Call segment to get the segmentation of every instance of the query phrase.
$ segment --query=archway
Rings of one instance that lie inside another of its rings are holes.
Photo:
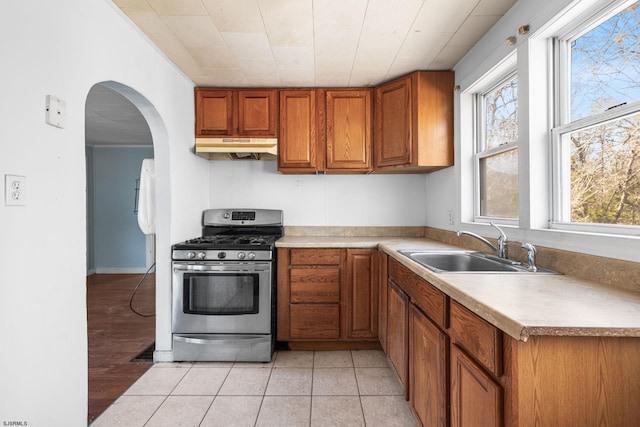
[[[120,138],[118,148],[108,151],[121,153],[107,156],[106,162],[112,161],[114,169],[119,169],[120,163],[136,163],[133,168],[140,172],[141,158],[123,160],[132,154],[140,156],[139,151],[146,153],[143,157],[153,157],[156,164],[156,239],[161,241],[168,236],[169,189],[168,184],[168,138],[165,125],[157,110],[143,95],[130,87],[114,81],[96,83],[87,94],[85,123],[87,143],[95,129],[90,122],[100,115],[107,116],[112,113],[112,118],[104,117],[106,138]],[[137,355],[136,345],[144,345],[146,339],[155,340],[155,318],[131,321],[136,316],[128,310],[124,296],[131,294],[131,286],[141,274],[111,274],[107,288],[113,305],[97,324],[103,321],[104,330],[92,331],[91,325],[96,325],[95,319],[101,314],[88,300],[89,366],[89,423],[121,394],[148,368],[150,364],[130,362],[129,358]],[[92,336],[103,334],[110,327],[115,333],[106,338],[117,336],[112,345],[118,349],[91,353]],[[147,310],[146,315],[153,314],[156,297],[157,282],[166,283],[170,280],[168,274],[156,273],[155,287],[147,288],[145,297],[152,303],[140,305]],[[96,114],[88,110],[95,105],[95,96],[104,96],[104,103],[117,102],[115,110],[107,105],[99,106],[100,112]],[[147,235],[144,253],[146,270],[154,260],[149,260],[149,241],[154,242]],[[135,207],[135,196],[131,190],[129,217],[127,222],[131,222],[131,212]],[[150,144],[146,149],[137,150],[140,136]],[[105,354],[104,361],[96,364],[96,353],[98,358]],[[88,298],[95,297],[96,293],[87,289]],[[128,235],[141,234],[138,228],[134,234],[129,227]],[[127,347],[121,343],[129,341],[133,347]],[[130,127],[123,132],[117,126]],[[91,248],[87,246],[87,253],[89,258]],[[110,271],[106,273],[118,273],[117,269]],[[132,116],[129,124],[127,115]],[[122,295],[112,296],[119,291]],[[160,265],[160,271],[167,272]],[[92,209],[88,207],[88,217]],[[139,292],[141,297],[146,292]],[[128,315],[130,320],[123,320]],[[139,133],[136,127],[142,128]],[[142,280],[138,283],[145,286]],[[119,174],[119,170],[111,176]]]

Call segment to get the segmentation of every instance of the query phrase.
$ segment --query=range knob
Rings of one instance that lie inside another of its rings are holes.
[[[217,256],[219,259],[223,259],[226,258],[226,252],[218,252]]]
[[[256,255],[254,252],[249,252],[248,255],[248,259],[251,260],[255,259]]]
[[[194,259],[196,257],[196,253],[192,251],[191,251],[187,253],[187,257],[190,259]]]
[[[240,252],[237,254],[237,258],[242,260],[245,259],[246,255],[244,252]]]
[[[200,252],[199,252],[197,256],[198,256],[199,259],[204,260],[206,257],[206,253],[202,251]]]

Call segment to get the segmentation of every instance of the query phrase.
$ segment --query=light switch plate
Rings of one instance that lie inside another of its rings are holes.
[[[5,205],[10,206],[22,206],[26,205],[26,176],[13,175],[5,174]]]
[[[66,119],[66,102],[55,97],[51,95],[46,95],[46,123],[59,128],[64,128]]]

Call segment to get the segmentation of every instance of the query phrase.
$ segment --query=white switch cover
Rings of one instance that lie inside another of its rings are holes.
[[[55,97],[51,95],[46,95],[46,123],[59,128],[64,128],[66,119],[66,102]]]
[[[5,174],[5,205],[10,206],[22,206],[26,205],[26,177],[24,176],[13,175]]]

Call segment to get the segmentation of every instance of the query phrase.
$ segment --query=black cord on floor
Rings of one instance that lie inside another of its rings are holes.
[[[139,288],[147,276],[155,266],[155,261],[146,272],[135,288],[130,299],[129,306],[132,312],[139,316],[144,317],[153,317],[156,315],[154,314],[143,314],[134,309],[133,304],[133,300]]]

